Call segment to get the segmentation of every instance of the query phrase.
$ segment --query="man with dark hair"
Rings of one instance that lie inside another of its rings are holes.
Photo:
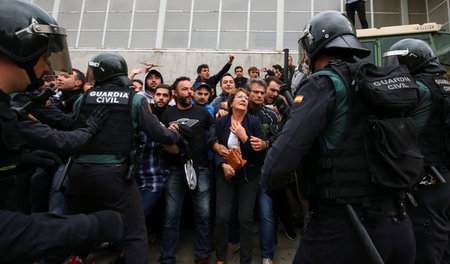
[[[220,85],[222,92],[222,93],[212,101],[211,105],[214,109],[214,113],[219,115],[217,116],[221,116],[228,113],[228,107],[227,103],[228,99],[228,96],[232,89],[235,88],[235,84],[234,79],[231,74],[227,73],[222,76],[220,83]]]
[[[172,95],[172,87],[166,84],[160,84],[156,87],[154,99],[154,104],[150,104],[152,111],[152,113],[156,115],[160,121],[161,119],[162,121],[162,115],[165,110],[169,107],[169,102],[171,101]]]
[[[279,116],[280,120],[284,121],[287,119],[289,112],[289,107],[286,98],[282,95],[279,94],[282,83],[281,80],[273,76],[271,76],[265,79],[267,85],[267,89],[266,93],[264,97],[264,104],[266,105],[276,112]]]
[[[162,231],[161,248],[161,255],[159,259],[160,263],[176,263],[176,251],[179,235],[180,217],[186,192],[190,189],[194,205],[195,229],[195,239],[194,254],[195,262],[205,264],[210,257],[210,201],[211,197],[210,188],[211,181],[209,172],[207,155],[209,147],[217,151],[228,152],[224,146],[217,143],[215,136],[215,128],[214,119],[204,107],[193,104],[194,89],[189,77],[178,77],[172,85],[177,105],[166,110],[163,114],[162,119],[163,123],[171,129],[176,130],[186,139],[187,143],[180,147],[180,153],[167,159],[169,163],[170,175],[167,182],[165,195],[166,201],[166,212],[164,218],[164,226]],[[205,141],[205,134],[208,130],[209,140]],[[191,173],[194,169],[196,176]],[[190,178],[187,182],[186,177]]]
[[[163,77],[161,73],[155,69],[152,69],[148,71],[148,72],[145,76],[144,80],[143,89],[143,94],[144,96],[147,100],[149,104],[153,104],[154,102],[154,97],[153,99],[156,89],[156,87],[160,84],[164,83]]]
[[[254,66],[252,66],[248,68],[248,75],[250,79],[253,78],[259,78],[260,76],[260,72],[258,68]]]
[[[194,87],[194,103],[197,105],[205,107],[210,113],[213,118],[214,116],[214,109],[210,104],[209,106],[208,102],[211,92],[211,87],[206,83],[197,83]]]
[[[288,58],[288,67],[289,81],[291,84],[292,80],[292,79],[294,75],[296,67],[293,63],[293,59],[292,56],[289,55]]]
[[[72,113],[74,103],[84,92],[83,88],[85,83],[85,76],[80,70],[73,68],[71,73],[62,72],[58,75],[57,80],[57,90],[59,94],[59,98],[57,102],[54,102],[58,108],[60,108],[63,112],[68,113]]]
[[[143,84],[142,80],[138,79],[133,79],[132,81],[133,85],[132,87],[135,91],[137,93],[143,92]]]
[[[283,68],[278,64],[274,64],[276,65],[272,65],[272,71],[274,72],[274,76],[278,78],[279,80],[283,80]]]
[[[243,70],[242,66],[236,66],[234,70],[236,77],[234,79],[235,84],[236,88],[243,87],[245,87],[246,83],[248,79],[249,78],[244,77],[243,74]]]
[[[208,84],[211,88],[211,94],[210,98],[208,102],[209,103],[217,96],[216,91],[216,86],[217,84],[220,80],[223,75],[228,72],[231,66],[234,59],[235,58],[233,54],[229,54],[231,55],[228,55],[229,59],[227,63],[224,66],[216,75],[210,76],[209,66],[206,64],[202,64],[197,67],[197,72],[198,76],[195,81],[194,85],[198,83],[203,82],[208,83]]]
[[[264,94],[266,93],[267,85],[265,81],[261,79],[250,79],[247,83],[246,87],[250,94],[249,99],[248,112],[258,118],[261,124],[265,138],[261,139],[254,137],[251,138],[251,145],[255,151],[260,151],[269,149],[276,139],[280,128],[280,125],[278,117],[276,113],[268,107],[264,105]],[[262,263],[265,264],[271,264],[274,257],[276,238],[275,218],[274,216],[272,199],[265,193],[265,189],[261,186],[259,186],[258,191],[257,202],[259,206],[259,217],[260,221],[259,225],[260,229],[260,243]]]
[[[176,145],[166,145],[147,137],[145,133],[141,130],[140,135],[140,139],[143,145],[142,149],[140,166],[136,176],[136,182],[140,190],[143,208],[145,217],[149,216],[154,207],[159,214],[157,203],[164,192],[167,179],[170,173],[164,157],[165,151],[169,152],[177,149]],[[153,114],[155,114],[161,121],[163,112],[168,108],[172,93],[170,85],[164,84],[159,84],[156,88],[154,98],[155,103],[150,105]],[[149,231],[154,231],[160,238],[162,225],[162,219],[159,218],[154,221],[151,217],[150,225],[146,225],[149,227]]]

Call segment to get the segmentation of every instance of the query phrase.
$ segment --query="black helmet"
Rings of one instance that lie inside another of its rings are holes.
[[[397,42],[391,46],[389,50],[383,54],[383,65],[397,65],[399,64],[406,65],[410,72],[413,74],[420,72],[437,73],[445,73],[447,70],[436,61],[436,57],[432,49],[425,41],[417,39],[406,38]]]
[[[299,40],[299,43],[310,58],[314,58],[319,52],[324,52],[335,55],[352,56],[354,55],[360,58],[367,57],[371,51],[363,47],[356,37],[356,33],[353,25],[342,13],[335,11],[325,11],[313,17],[306,26],[302,35]]]
[[[128,72],[126,62],[123,57],[115,53],[111,53],[105,52],[107,53],[102,53],[96,56],[88,63],[87,78],[86,82],[91,83],[89,82],[95,81],[96,83],[100,83],[105,81],[113,77],[118,76],[127,76]]]
[[[54,71],[58,72],[63,71],[72,73],[71,64],[66,38],[65,29],[58,26],[54,19],[45,11],[35,4],[27,0],[0,0],[0,52],[26,70],[31,82],[35,83],[40,76],[36,76],[33,68],[43,53],[46,52],[48,65]]]

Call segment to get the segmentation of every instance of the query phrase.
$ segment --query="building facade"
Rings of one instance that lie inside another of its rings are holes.
[[[208,63],[212,74],[220,70],[228,58],[227,54],[236,54],[236,59],[232,66],[242,65],[245,69],[251,66],[261,67],[269,67],[274,64],[283,64],[283,49],[288,48],[293,55],[297,54],[297,41],[307,21],[317,13],[328,10],[336,10],[345,13],[345,0],[30,0],[45,9],[67,30],[70,49],[74,67],[84,70],[90,58],[103,51],[112,51],[120,53],[128,62],[129,68],[142,67],[144,62],[150,62],[162,66],[160,70],[169,84],[180,75],[195,77],[197,64]],[[449,31],[450,0],[366,0],[366,15],[370,27],[377,27],[435,22],[443,25],[443,30]],[[361,27],[356,17],[356,29]]]

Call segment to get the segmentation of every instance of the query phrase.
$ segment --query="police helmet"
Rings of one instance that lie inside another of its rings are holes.
[[[436,61],[436,57],[433,51],[429,45],[425,41],[417,39],[407,38],[397,42],[391,46],[389,50],[383,54],[383,65],[400,65],[398,64],[406,65],[410,72],[413,74],[420,72],[437,73],[445,73],[446,69]]]
[[[90,83],[93,81],[98,84],[116,76],[123,76],[128,74],[127,66],[126,62],[123,57],[115,53],[105,52],[107,53],[102,53],[96,56],[91,60],[89,61],[88,66],[86,82]]]
[[[335,11],[325,11],[313,17],[306,26],[298,42],[310,58],[314,58],[319,53],[323,52],[329,54],[346,56],[346,57],[355,55],[360,58],[366,57],[370,54],[370,50],[361,45],[356,36],[356,32],[351,22],[342,13]]]
[[[67,44],[65,29],[57,25],[56,21],[41,8],[35,4],[27,0],[0,0],[0,53],[14,61],[18,66],[25,69],[32,83],[37,81],[42,76],[36,76],[33,68],[41,56],[45,51],[48,65],[54,71],[59,72],[63,71],[72,73],[70,57]]]

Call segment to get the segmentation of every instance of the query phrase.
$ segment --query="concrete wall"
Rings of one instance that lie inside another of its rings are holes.
[[[228,54],[235,54],[235,59],[229,72],[234,76],[234,67],[240,64],[244,69],[244,76],[247,76],[247,69],[253,65],[259,68],[266,67],[270,69],[273,64],[279,64],[283,66],[284,53],[280,52],[248,52],[238,51],[234,52],[200,50],[198,51],[167,51],[143,50],[139,51],[129,50],[87,50],[75,49],[70,51],[72,60],[72,66],[82,71],[86,71],[88,61],[101,52],[116,52],[125,58],[127,62],[129,73],[133,68],[144,67],[140,62],[148,62],[163,66],[155,68],[162,73],[165,83],[172,83],[178,76],[187,76],[195,79],[197,76],[196,70],[198,65],[205,63],[209,65],[210,69],[212,75],[220,71],[228,60]],[[135,77],[139,79],[143,79],[144,75],[142,74]],[[297,51],[293,51],[294,61],[295,61]]]

